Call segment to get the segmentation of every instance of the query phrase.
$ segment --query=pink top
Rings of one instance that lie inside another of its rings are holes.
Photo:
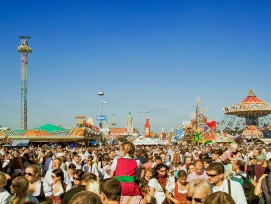
[[[195,172],[190,173],[187,178],[187,182],[190,182],[196,178],[203,178],[208,180],[208,176],[206,172],[204,170],[203,174],[199,175]]]

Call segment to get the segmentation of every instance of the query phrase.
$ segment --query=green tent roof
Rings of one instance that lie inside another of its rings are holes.
[[[44,125],[34,129],[35,130],[44,130],[48,132],[61,131],[68,131],[68,129],[58,126],[56,126],[49,124],[45,124],[47,125]]]

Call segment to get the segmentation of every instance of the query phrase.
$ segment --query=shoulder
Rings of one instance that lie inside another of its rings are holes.
[[[149,180],[148,185],[152,187],[153,186],[155,186],[157,182],[158,182],[156,178],[153,178]]]
[[[6,198],[11,196],[11,195],[6,189],[2,188],[0,190],[1,198]]]
[[[195,174],[197,173],[193,172],[189,174],[188,174],[187,178],[188,176],[189,178],[195,176]]]
[[[235,187],[238,188],[242,188],[242,186],[238,181],[230,180],[231,185],[235,188]]]

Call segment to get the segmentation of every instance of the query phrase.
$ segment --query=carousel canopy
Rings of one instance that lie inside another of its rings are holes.
[[[249,94],[244,100],[239,103],[235,105],[229,106],[224,108],[224,114],[230,115],[234,115],[240,117],[246,117],[253,116],[262,117],[271,114],[271,105],[267,103],[256,97],[256,96],[253,90],[251,90],[250,89]]]

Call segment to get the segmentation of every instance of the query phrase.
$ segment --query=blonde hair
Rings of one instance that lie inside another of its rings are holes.
[[[12,180],[16,182],[16,184],[20,186],[24,192],[27,192],[28,190],[29,185],[29,181],[23,176],[20,176],[16,177]]]
[[[132,157],[134,156],[135,152],[135,147],[133,143],[129,142],[124,142],[126,143],[122,143],[120,146],[120,149],[124,151],[124,155],[127,154]]]
[[[87,191],[82,191],[80,192],[75,194],[69,202],[69,204],[83,204],[81,203],[88,204],[102,204],[100,197],[95,193]]]
[[[212,189],[210,183],[205,179],[201,178],[197,178],[193,180],[188,184],[188,188],[187,193],[189,196],[193,195],[192,196],[200,189],[204,190],[206,194],[206,197],[210,195],[212,193]]]
[[[235,204],[235,203],[232,197],[227,193],[218,191],[218,192],[213,193],[207,197],[205,201],[204,200],[204,204],[215,204],[219,203],[228,204]]]
[[[87,181],[86,190],[97,194],[99,193],[99,182],[95,180],[92,180],[88,182]]]
[[[234,142],[230,144],[229,148],[232,149],[237,149],[238,148],[238,144]]]
[[[7,179],[4,173],[0,173],[0,188],[1,188],[7,185]]]

